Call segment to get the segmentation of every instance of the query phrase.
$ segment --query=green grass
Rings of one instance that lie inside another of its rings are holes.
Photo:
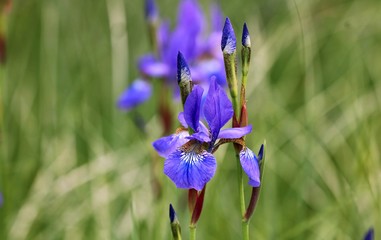
[[[142,3],[128,0],[68,1],[29,0],[25,1],[14,1],[12,12],[8,15],[7,40],[7,64],[1,67],[1,135],[0,190],[6,199],[0,210],[0,239],[170,239],[168,204],[173,203],[182,226],[184,239],[188,239],[188,220],[185,191],[178,190],[163,174],[159,174],[163,184],[162,199],[154,200],[151,183],[151,165],[153,150],[150,143],[161,134],[160,123],[156,111],[156,101],[152,99],[136,110],[127,114],[117,110],[114,102],[130,81],[137,77],[136,60],[149,49],[142,11]],[[254,127],[254,133],[247,138],[248,145],[256,150],[265,138],[268,146],[264,183],[259,203],[250,225],[251,239],[361,239],[370,226],[374,226],[377,236],[381,230],[381,150],[381,54],[381,5],[379,1],[284,1],[274,0],[244,1],[240,4],[221,0],[222,10],[231,20],[239,37],[242,23],[247,21],[253,44],[253,58],[249,75],[248,98],[249,118]],[[218,169],[215,177],[208,185],[203,213],[198,224],[197,233],[199,239],[239,239],[241,233],[235,163],[233,147],[224,147],[217,153]],[[174,20],[176,0],[158,0],[162,15]],[[132,119],[139,116],[146,120],[148,136],[142,135]],[[208,8],[208,1],[202,1],[202,6]],[[173,109],[180,109],[180,102]]]

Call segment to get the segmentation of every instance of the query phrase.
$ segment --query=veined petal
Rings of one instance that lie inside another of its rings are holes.
[[[129,110],[134,107],[148,100],[152,93],[152,88],[150,84],[146,81],[141,79],[137,79],[122,93],[118,100],[117,105],[120,109],[125,110]]]
[[[176,185],[179,188],[191,189],[191,188],[195,189],[199,191],[204,187],[206,183],[210,181],[214,175],[216,170],[216,161],[213,155],[204,150],[201,149],[197,142],[191,144],[187,144],[177,150],[168,156],[164,163],[164,172]]]
[[[196,85],[188,96],[185,102],[184,107],[184,118],[187,124],[196,132],[197,132],[199,127],[200,111],[201,102],[203,91],[201,87]]]
[[[239,155],[240,157],[240,162],[243,169],[248,176],[249,178],[249,184],[254,187],[256,187],[260,186],[260,172],[259,167],[258,160],[254,153],[248,148],[244,147],[241,151]]]
[[[226,94],[224,90],[216,83],[216,79],[212,77],[210,84],[209,90],[207,95],[204,106],[204,114],[205,118],[209,125],[212,135],[212,141],[216,140],[218,136],[220,129],[231,119],[233,115],[233,111],[232,104]]]
[[[167,157],[178,148],[185,144],[185,143],[189,141],[187,138],[190,134],[186,131],[182,131],[175,134],[168,136],[163,137],[153,142],[153,146],[160,156],[165,158]]]
[[[142,73],[150,77],[158,78],[167,76],[169,73],[169,66],[166,64],[157,60],[153,55],[146,55],[139,59],[139,68]]]
[[[243,127],[232,128],[221,130],[218,136],[218,138],[229,138],[227,139],[241,138],[241,137],[246,135],[252,131],[252,126],[250,125]]]

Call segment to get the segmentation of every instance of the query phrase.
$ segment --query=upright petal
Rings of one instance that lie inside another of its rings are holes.
[[[188,96],[184,105],[184,117],[189,127],[191,127],[196,133],[199,129],[200,109],[203,90],[201,87],[196,85]]]
[[[213,155],[204,150],[201,149],[200,145],[196,142],[188,142],[192,144],[187,144],[174,152],[168,156],[164,163],[164,172],[176,185],[179,188],[191,189],[191,188],[195,189],[199,191],[204,187],[206,183],[210,181],[214,175],[216,170],[216,161]]]
[[[240,154],[240,159],[241,165],[246,174],[248,175],[249,179],[249,184],[254,187],[256,187],[260,186],[260,172],[258,162],[258,160],[254,153],[249,149],[249,148],[245,147],[241,150]]]
[[[134,107],[146,101],[150,97],[152,92],[152,88],[150,84],[146,81],[141,79],[137,79],[122,93],[118,100],[117,105],[120,109],[127,110],[129,110]]]
[[[222,28],[223,24],[223,16],[219,5],[215,3],[211,5],[211,16],[212,30],[213,32],[216,31],[220,32]]]
[[[153,146],[160,156],[165,158],[167,157],[178,148],[185,144],[185,143],[189,141],[186,137],[190,136],[189,135],[187,131],[180,131],[178,133],[163,137],[153,142]]]
[[[204,21],[204,17],[200,7],[196,0],[182,0],[179,7],[178,18],[178,22],[180,27],[186,28],[191,34],[196,35],[202,32],[203,28],[205,24]]]
[[[217,138],[221,128],[231,119],[233,115],[233,111],[232,104],[226,94],[224,90],[216,83],[216,79],[212,78],[207,96],[205,101],[204,108],[204,114],[205,118],[209,125],[212,135],[212,141],[215,141]]]

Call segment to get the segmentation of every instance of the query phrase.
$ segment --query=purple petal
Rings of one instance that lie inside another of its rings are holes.
[[[169,69],[168,65],[164,63],[159,61],[152,55],[146,55],[139,59],[139,70],[144,74],[150,77],[157,78],[166,77],[169,73]]]
[[[169,21],[166,20],[161,23],[159,28],[158,31],[158,43],[160,51],[160,55],[163,55],[164,53],[164,51],[167,46],[168,42],[170,38],[170,25]]]
[[[200,115],[200,110],[201,100],[203,92],[203,89],[199,86],[196,85],[188,96],[185,102],[184,107],[184,118],[189,127],[190,127],[196,132],[198,132]]]
[[[223,17],[220,6],[218,4],[214,3],[211,7],[211,15],[212,31],[216,31],[220,32],[222,28],[223,24]]]
[[[150,84],[146,81],[141,79],[137,79],[122,93],[118,100],[117,105],[120,109],[127,110],[129,110],[134,107],[148,100],[151,95],[152,91],[152,88]]]
[[[185,120],[184,116],[184,112],[180,112],[178,116],[178,119],[180,123],[183,127],[188,128],[188,125]]]
[[[212,135],[212,141],[215,141],[217,139],[220,129],[232,118],[233,114],[233,110],[232,105],[224,90],[217,84],[215,79],[212,79],[210,85],[208,93],[205,100],[204,109],[204,114],[205,118],[209,125]]]
[[[250,125],[243,127],[232,128],[221,130],[218,136],[218,138],[226,138],[230,139],[241,138],[241,137],[246,135],[252,131],[252,126]]]
[[[195,133],[190,136],[187,137],[187,139],[191,139],[200,141],[201,142],[210,142],[211,140],[209,136],[210,135],[204,132],[200,131],[200,132]]]
[[[260,186],[260,173],[258,161],[257,157],[255,155],[249,148],[246,147],[241,150],[240,154],[240,162],[243,169],[248,176],[249,178],[249,184],[254,187],[256,187]]]
[[[176,185],[179,188],[191,189],[191,188],[195,189],[199,191],[204,187],[206,183],[210,181],[214,175],[216,170],[216,161],[213,155],[204,150],[200,150],[199,146],[195,143],[187,148],[183,147],[177,150],[168,156],[164,163],[164,172]]]
[[[198,61],[196,65],[192,68],[192,75],[194,80],[200,82],[209,82],[212,77],[215,77],[219,85],[223,87],[227,85],[226,82],[225,71],[224,64],[222,59],[206,59],[204,60]]]
[[[178,22],[180,27],[188,29],[188,30],[192,35],[196,35],[202,32],[203,28],[204,24],[205,26],[203,14],[200,7],[197,2],[198,1],[192,0],[182,0],[179,7],[178,18]]]
[[[161,138],[153,142],[153,146],[160,156],[165,158],[167,157],[178,148],[185,144],[185,143],[189,141],[187,138],[189,135],[187,131],[181,131],[181,132],[164,137]]]

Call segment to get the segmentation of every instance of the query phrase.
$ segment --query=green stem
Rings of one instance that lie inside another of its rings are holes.
[[[194,225],[190,225],[190,240],[196,240],[196,226]]]
[[[242,221],[242,239],[247,240],[249,240],[249,228],[248,221],[246,221],[245,222],[244,217],[246,210],[245,200],[244,187],[244,182],[243,173],[240,161],[239,154],[239,153],[236,154],[237,164],[237,169],[238,175],[237,173],[238,185],[240,201],[240,206]]]
[[[249,240],[249,223],[248,221],[242,220],[242,239],[245,240]]]
[[[235,52],[231,54],[224,54],[224,59],[225,69],[227,80],[229,86],[230,94],[232,99],[232,103],[234,111],[235,114],[239,114],[240,110],[238,98],[238,86],[237,82],[236,57],[236,52]],[[237,119],[240,115],[236,115]]]

